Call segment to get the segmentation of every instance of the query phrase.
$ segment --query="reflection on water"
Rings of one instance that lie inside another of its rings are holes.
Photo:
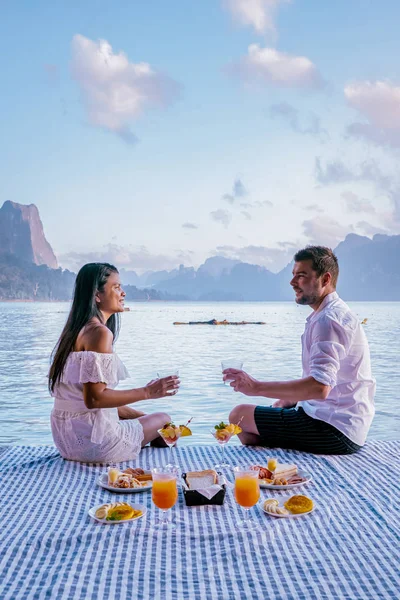
[[[182,384],[179,393],[172,398],[139,403],[137,407],[145,411],[167,410],[176,422],[183,423],[193,416],[193,437],[181,439],[180,444],[214,443],[209,427],[227,417],[234,404],[246,402],[259,403],[261,399],[252,399],[236,393],[221,381],[221,359],[244,358],[244,368],[259,379],[282,380],[301,377],[301,351],[300,338],[309,309],[291,303],[130,303],[131,311],[122,314],[122,331],[115,348],[131,373],[131,379],[120,383],[120,388],[142,387],[161,370],[178,368]],[[0,444],[21,444],[32,445],[53,444],[48,419],[53,402],[47,391],[47,376],[51,351],[65,322],[69,308],[68,303],[0,303]],[[369,438],[382,439],[400,439],[400,416],[397,410],[397,399],[400,382],[398,359],[400,352],[400,303],[349,303],[361,319],[368,318],[366,329],[370,344],[374,375],[377,379],[376,414]],[[267,325],[225,326],[173,326],[173,321],[207,320],[212,319],[238,321],[265,321]]]

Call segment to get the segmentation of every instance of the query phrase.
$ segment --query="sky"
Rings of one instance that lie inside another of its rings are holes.
[[[201,265],[208,257],[218,255],[253,263],[278,271],[288,263],[296,250],[312,242],[334,247],[351,232],[370,237],[377,233],[400,234],[400,41],[400,3],[396,0],[205,0],[83,0],[0,0],[0,205],[6,200],[38,206],[46,235],[62,267],[76,271],[85,262],[102,259],[136,272]]]

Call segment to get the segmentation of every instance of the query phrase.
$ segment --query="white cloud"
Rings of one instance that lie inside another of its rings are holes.
[[[305,221],[302,223],[304,235],[309,239],[309,243],[314,244],[319,244],[333,248],[341,241],[345,238],[347,234],[355,231],[352,225],[346,226],[325,215],[322,215]]]
[[[358,195],[351,191],[344,191],[341,195],[345,202],[346,207],[349,212],[359,212],[370,213],[372,214],[376,212],[375,209],[370,200],[364,198],[360,198]]]
[[[247,220],[251,220],[252,218],[251,214],[247,211],[241,211],[241,213],[245,218]]]
[[[218,209],[218,210],[210,212],[210,215],[213,220],[221,223],[227,228],[230,223],[232,219],[232,214],[228,211],[222,209]]]
[[[292,0],[224,0],[224,3],[238,22],[244,25],[252,26],[258,33],[262,33],[266,31],[275,32],[275,18],[276,12],[280,5],[290,3]]]
[[[156,107],[165,107],[175,99],[178,91],[178,84],[167,76],[152,69],[150,65],[144,62],[136,63],[129,62],[128,58],[124,52],[114,53],[110,43],[105,40],[93,41],[78,34],[73,37],[72,44],[72,60],[71,67],[72,75],[80,87],[89,122],[94,126],[99,127],[119,135],[127,142],[132,142],[136,139],[130,128],[131,122],[137,119],[146,109]]]
[[[124,268],[128,270],[134,270],[138,272],[149,270],[173,269],[183,262],[191,264],[192,260],[192,253],[189,251],[176,251],[176,253],[171,255],[153,254],[144,246],[137,247],[131,246],[125,247],[114,244],[109,244],[97,250],[77,252],[70,252],[59,256],[59,261],[63,268],[67,268],[76,272],[85,264],[91,262],[108,262],[114,264],[118,268]]]
[[[287,102],[282,102],[280,103],[271,105],[269,111],[271,118],[275,119],[277,117],[287,121],[291,129],[297,133],[314,136],[319,138],[323,141],[326,141],[329,137],[328,132],[322,128],[319,117],[312,112],[309,112],[308,114],[301,117],[298,110]]]
[[[393,181],[392,177],[384,174],[381,170],[377,162],[373,159],[365,160],[356,168],[349,167],[341,160],[328,161],[324,168],[318,156],[315,161],[315,177],[318,183],[325,186],[336,184],[342,184],[352,182],[370,182],[376,185],[377,188],[386,191],[391,188]]]
[[[400,87],[384,81],[366,81],[351,83],[344,88],[344,94],[350,106],[356,110],[367,119],[368,123],[353,123],[347,128],[347,132],[353,136],[367,139],[378,145],[387,145],[396,147],[400,147]]]
[[[258,44],[251,44],[248,48],[248,54],[237,63],[230,66],[229,69],[232,73],[238,75],[245,80],[254,81],[258,81],[265,84],[279,87],[294,88],[317,89],[323,87],[324,83],[322,78],[317,68],[307,57],[291,55],[268,47],[263,48]]]
[[[237,178],[234,182],[232,190],[232,193],[225,193],[222,197],[223,200],[225,200],[231,204],[235,204],[234,203],[236,199],[245,197],[248,193],[242,181],[238,178]]]
[[[186,222],[182,224],[182,226],[183,228],[193,230],[198,229],[198,226],[195,224],[190,222]]]
[[[248,263],[263,266],[274,272],[278,272],[288,264],[293,258],[294,253],[301,247],[291,242],[282,242],[278,244],[281,248],[273,248],[261,246],[256,246],[252,245],[243,247],[238,247],[227,245],[217,247],[215,251],[218,255]]]

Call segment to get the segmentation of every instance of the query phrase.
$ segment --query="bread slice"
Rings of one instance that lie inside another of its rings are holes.
[[[190,472],[186,473],[186,482],[190,490],[195,490],[207,488],[213,486],[217,481],[217,474],[215,470],[210,469],[208,470]]]
[[[297,466],[293,464],[278,463],[277,467],[273,474],[273,479],[283,479],[281,478],[287,479],[294,475],[296,475],[298,471]]]

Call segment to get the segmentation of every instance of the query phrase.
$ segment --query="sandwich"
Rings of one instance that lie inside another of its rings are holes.
[[[285,479],[286,480],[297,474],[298,470],[296,465],[283,463],[278,463],[276,468],[271,477],[273,481]]]
[[[201,489],[208,488],[217,483],[217,474],[215,470],[209,469],[210,470],[196,471],[186,473],[186,482],[190,490],[197,490]]]

